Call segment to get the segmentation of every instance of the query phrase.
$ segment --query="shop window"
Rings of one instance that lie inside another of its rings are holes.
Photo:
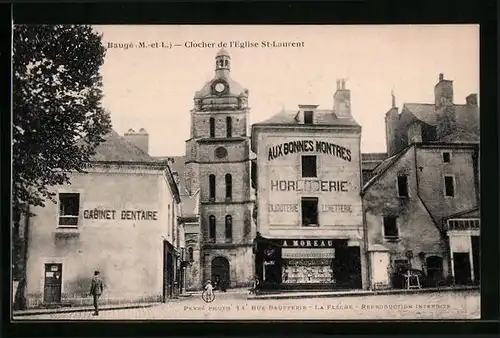
[[[451,153],[449,152],[443,152],[442,157],[443,155],[443,162],[446,163],[450,163],[451,161]]]
[[[213,117],[209,119],[209,126],[210,132],[209,130],[210,136],[211,138],[215,137],[215,120]]]
[[[226,120],[226,137],[228,138],[232,137],[232,119],[231,117],[227,117]]]
[[[225,220],[225,236],[226,242],[231,242],[232,240],[232,216],[230,215],[226,215]]]
[[[401,197],[407,197],[409,196],[408,191],[408,176],[406,175],[398,175],[397,179],[398,189],[398,196]]]
[[[399,237],[399,230],[397,224],[397,217],[393,216],[385,216],[383,220],[384,236],[387,239],[398,239]]]
[[[452,176],[445,176],[445,196],[448,197],[454,197],[455,195],[455,186],[454,177]]]
[[[80,204],[80,193],[59,193],[59,226],[77,226],[78,224]]]
[[[302,223],[303,226],[317,226],[318,224],[318,198],[310,197],[306,197],[301,199]]]
[[[212,174],[210,175],[209,176],[209,196],[210,200],[215,200],[216,194],[216,181],[215,176],[216,175]]]
[[[304,124],[313,124],[313,111],[304,111]]]
[[[210,217],[209,215],[209,241],[211,242],[215,242],[216,236],[216,220],[215,216],[211,215]]]
[[[302,177],[317,177],[317,157],[313,155],[304,155],[306,156],[302,156]]]
[[[231,174],[227,174],[225,175],[226,191],[226,198],[227,200],[231,200],[232,198],[232,176]]]

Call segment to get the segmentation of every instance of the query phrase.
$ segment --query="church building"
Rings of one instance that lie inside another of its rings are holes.
[[[183,184],[189,196],[193,196],[192,205],[196,204],[196,210],[199,215],[199,220],[192,224],[199,224],[202,229],[192,226],[186,232],[187,251],[192,259],[187,274],[189,288],[201,288],[208,279],[229,287],[240,287],[249,285],[253,274],[252,265],[252,242],[254,235],[252,223],[253,196],[250,183],[250,141],[248,123],[249,108],[248,103],[248,90],[231,78],[231,58],[228,52],[222,49],[215,56],[215,75],[194,96],[194,106],[191,112],[191,126],[190,137],[186,142],[186,152],[183,179]]]
[[[344,80],[338,80],[333,109],[318,109],[317,105],[299,105],[297,110],[280,112],[267,120],[252,126],[252,149],[257,155],[252,175],[257,194],[257,235],[254,242],[254,261],[256,274],[261,281],[262,288],[279,289],[361,289],[367,286],[365,270],[365,257],[362,203],[360,194],[362,184],[360,143],[361,126],[352,118],[350,104],[350,91],[346,89]]]

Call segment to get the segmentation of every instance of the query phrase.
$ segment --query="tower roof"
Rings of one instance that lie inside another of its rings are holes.
[[[225,56],[230,58],[230,54],[229,53],[225,48],[221,48],[216,55],[216,58],[221,56]]]

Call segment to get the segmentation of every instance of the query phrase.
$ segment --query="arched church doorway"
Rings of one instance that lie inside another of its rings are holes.
[[[229,262],[226,258],[222,257],[216,257],[212,260],[211,269],[211,277],[212,283],[215,282],[219,285],[218,286],[222,285],[226,288],[230,287],[230,267]]]

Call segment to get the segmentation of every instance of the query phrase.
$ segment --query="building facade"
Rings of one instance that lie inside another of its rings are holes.
[[[453,81],[445,80],[441,73],[435,88],[435,104],[405,104],[400,114],[395,103],[386,115],[387,144],[389,157],[374,168],[371,179],[363,187],[363,200],[367,235],[366,239],[369,252],[369,278],[371,288],[406,287],[404,274],[410,273],[419,275],[421,285],[432,287],[445,284],[463,284],[478,283],[480,279],[479,262],[479,207],[480,203],[479,178],[479,113],[476,94],[468,95],[465,105],[453,105]]]
[[[32,210],[35,216],[29,219],[28,244],[26,295],[30,305],[70,303],[91,303],[91,299],[87,296],[94,270],[99,270],[106,286],[101,301],[110,303],[128,301],[164,301],[175,296],[181,291],[182,279],[183,225],[177,221],[180,200],[178,190],[168,164],[155,162],[144,152],[113,131],[97,149],[95,159],[87,169],[87,173],[71,173],[71,185],[54,186],[57,203],[47,202],[45,207]]]
[[[338,91],[334,95],[335,106],[333,110],[319,110],[316,105],[299,105],[298,111],[283,111],[264,122],[252,125],[252,149],[257,155],[253,176],[257,194],[257,210],[255,214],[258,234],[254,242],[255,273],[263,288],[343,288],[360,289],[367,286],[365,270],[366,259],[364,242],[362,202],[360,194],[362,185],[360,144],[361,128],[350,115],[350,94],[343,81],[338,81]]]
[[[188,252],[192,249],[195,254],[191,263],[193,269],[198,269],[199,273],[189,275],[195,279],[187,283],[200,289],[208,279],[224,284],[228,287],[248,286],[252,276],[252,241],[254,234],[251,216],[253,205],[250,183],[250,139],[247,125],[249,112],[248,101],[249,91],[230,77],[231,65],[231,56],[222,48],[215,57],[215,73],[213,78],[194,94],[194,107],[191,111],[191,136],[186,142],[186,153],[183,177],[185,187],[191,197],[199,193],[199,222],[201,229],[191,228],[187,235],[192,246],[187,248]]]

